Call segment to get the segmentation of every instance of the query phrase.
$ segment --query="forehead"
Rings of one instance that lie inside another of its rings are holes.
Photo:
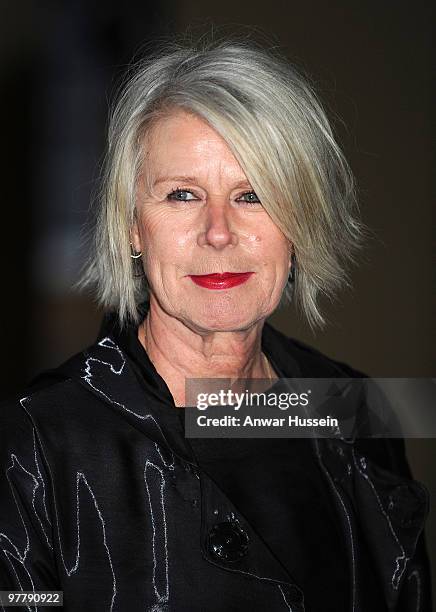
[[[204,167],[208,165],[223,165],[236,168],[240,171],[240,167],[230,148],[220,134],[215,130],[204,120],[196,115],[178,109],[169,115],[158,120],[151,129],[145,143],[147,164],[155,169],[160,168],[174,169],[179,173],[187,172],[192,173],[199,167]]]

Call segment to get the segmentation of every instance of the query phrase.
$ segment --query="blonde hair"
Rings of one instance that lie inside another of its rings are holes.
[[[347,264],[356,262],[354,254],[362,244],[365,228],[358,218],[358,210],[352,173],[334,137],[326,115],[309,81],[275,50],[268,49],[251,40],[238,40],[227,37],[220,40],[201,39],[195,43],[182,40],[162,43],[144,59],[132,66],[110,115],[107,152],[95,220],[91,230],[89,258],[76,285],[78,289],[92,288],[100,305],[107,309],[117,310],[121,326],[129,320],[139,321],[138,305],[149,297],[149,288],[146,277],[136,274],[137,266],[131,256],[129,230],[134,219],[136,182],[143,160],[143,144],[155,121],[177,108],[193,113],[209,123],[226,141],[242,168],[265,209],[293,246],[296,263],[295,281],[286,286],[280,305],[293,301],[312,328],[326,324],[318,303],[321,293],[331,298],[344,285],[350,286]]]

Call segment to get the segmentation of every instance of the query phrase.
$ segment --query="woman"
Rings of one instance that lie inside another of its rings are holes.
[[[228,40],[196,46],[168,45],[134,69],[111,115],[106,169],[93,238],[94,251],[79,286],[96,288],[98,299],[108,312],[97,343],[59,368],[41,375],[17,402],[2,409],[1,551],[0,585],[3,590],[63,590],[64,608],[73,611],[305,611],[430,610],[429,568],[422,530],[428,510],[428,491],[410,475],[402,440],[288,439],[189,439],[184,436],[185,380],[192,378],[269,379],[301,377],[359,377],[364,375],[275,330],[265,320],[279,306],[293,300],[313,327],[325,323],[318,302],[320,292],[330,296],[347,281],[346,267],[362,240],[351,174],[311,86],[282,58],[251,43]]]

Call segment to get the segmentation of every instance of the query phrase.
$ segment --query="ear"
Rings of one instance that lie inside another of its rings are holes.
[[[138,225],[136,211],[135,212],[134,219],[129,231],[130,237],[130,242],[131,242],[134,249],[138,253],[142,251],[141,239]]]

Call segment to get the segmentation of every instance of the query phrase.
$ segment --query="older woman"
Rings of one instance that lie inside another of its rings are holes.
[[[430,585],[423,529],[428,507],[428,491],[411,476],[401,440],[291,439],[188,439],[184,434],[185,381],[191,378],[270,379],[300,377],[358,377],[364,375],[275,330],[265,321],[278,306],[292,300],[313,326],[324,324],[318,301],[320,292],[330,296],[347,280],[346,267],[364,235],[357,214],[351,174],[312,88],[283,58],[252,43],[226,40],[196,46],[167,45],[135,68],[119,97],[110,121],[108,152],[91,258],[80,285],[93,287],[108,313],[97,343],[59,367],[40,376],[17,402],[2,408],[0,539],[0,588],[18,591],[63,591],[64,608],[70,611],[286,611],[430,611]]]

